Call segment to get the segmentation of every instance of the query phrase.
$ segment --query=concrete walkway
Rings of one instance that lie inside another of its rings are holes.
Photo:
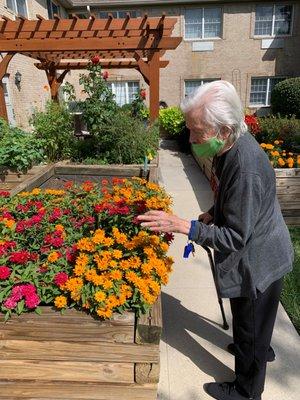
[[[231,341],[231,330],[225,331],[220,327],[221,317],[206,252],[197,246],[196,255],[186,260],[181,257],[187,239],[182,235],[175,235],[175,240],[170,251],[175,260],[174,270],[169,283],[163,290],[162,298],[164,326],[161,348],[161,371],[158,395],[158,400],[200,400],[211,399],[202,389],[204,382],[233,380],[234,358],[224,350]],[[191,156],[177,152],[176,144],[171,141],[162,141],[160,153],[160,182],[174,199],[174,212],[185,219],[195,219],[201,211],[205,211],[212,205],[212,196],[208,182]],[[272,343],[277,356],[276,361],[268,364],[266,385],[263,400],[298,400],[300,396],[300,339],[282,307],[280,306]],[[224,300],[228,322],[231,326],[231,320],[228,300]]]

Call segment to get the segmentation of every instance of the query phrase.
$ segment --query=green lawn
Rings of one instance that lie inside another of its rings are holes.
[[[297,330],[300,335],[300,228],[296,227],[291,227],[289,228],[295,251],[295,260],[294,264],[293,271],[285,277],[284,288],[281,297],[281,301],[285,309],[289,315]]]

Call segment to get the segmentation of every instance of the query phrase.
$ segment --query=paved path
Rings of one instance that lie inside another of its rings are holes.
[[[177,235],[170,251],[175,260],[174,270],[169,283],[164,289],[162,296],[163,307],[164,329],[161,344],[161,371],[158,396],[158,400],[200,400],[211,399],[203,390],[202,386],[205,382],[233,380],[234,376],[232,371],[234,362],[233,356],[224,351],[227,344],[231,342],[231,331],[225,331],[220,327],[221,317],[206,252],[197,246],[195,256],[184,261],[182,254],[186,239],[183,235]],[[176,146],[170,141],[162,141],[160,155],[160,182],[174,198],[174,212],[186,219],[194,219],[201,211],[205,211],[211,206],[212,196],[208,182],[191,155],[185,155],[176,151]],[[276,361],[268,365],[266,386],[263,400],[298,400],[300,396],[300,342],[299,337],[282,307],[280,306],[272,343],[277,355]],[[224,300],[228,322],[231,324],[228,300]]]

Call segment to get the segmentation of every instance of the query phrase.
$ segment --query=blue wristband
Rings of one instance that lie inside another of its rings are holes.
[[[197,221],[196,220],[192,220],[191,223],[191,227],[189,232],[188,237],[189,240],[193,240],[193,237],[195,237],[196,223]]]

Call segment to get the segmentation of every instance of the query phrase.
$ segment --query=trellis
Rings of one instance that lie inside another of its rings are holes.
[[[111,14],[107,19],[97,19],[93,14],[87,19],[81,19],[74,15],[69,19],[62,19],[56,15],[53,20],[48,20],[38,15],[36,20],[29,20],[20,16],[14,21],[2,15],[0,22],[0,53],[6,53],[0,64],[0,116],[7,119],[7,115],[2,80],[7,71],[9,63],[14,55],[18,53],[40,61],[35,64],[38,69],[45,70],[51,91],[51,98],[57,101],[59,88],[69,70],[85,69],[93,56],[98,55],[100,59],[99,63],[104,69],[117,68],[133,68],[139,71],[150,88],[150,117],[152,121],[158,116],[159,108],[159,84],[160,68],[165,68],[170,61],[160,60],[167,50],[175,50],[181,42],[182,37],[172,37],[171,34],[178,19],[164,16],[158,17],[149,17],[145,15],[139,18],[131,18],[129,14],[123,19],[114,19]]]

